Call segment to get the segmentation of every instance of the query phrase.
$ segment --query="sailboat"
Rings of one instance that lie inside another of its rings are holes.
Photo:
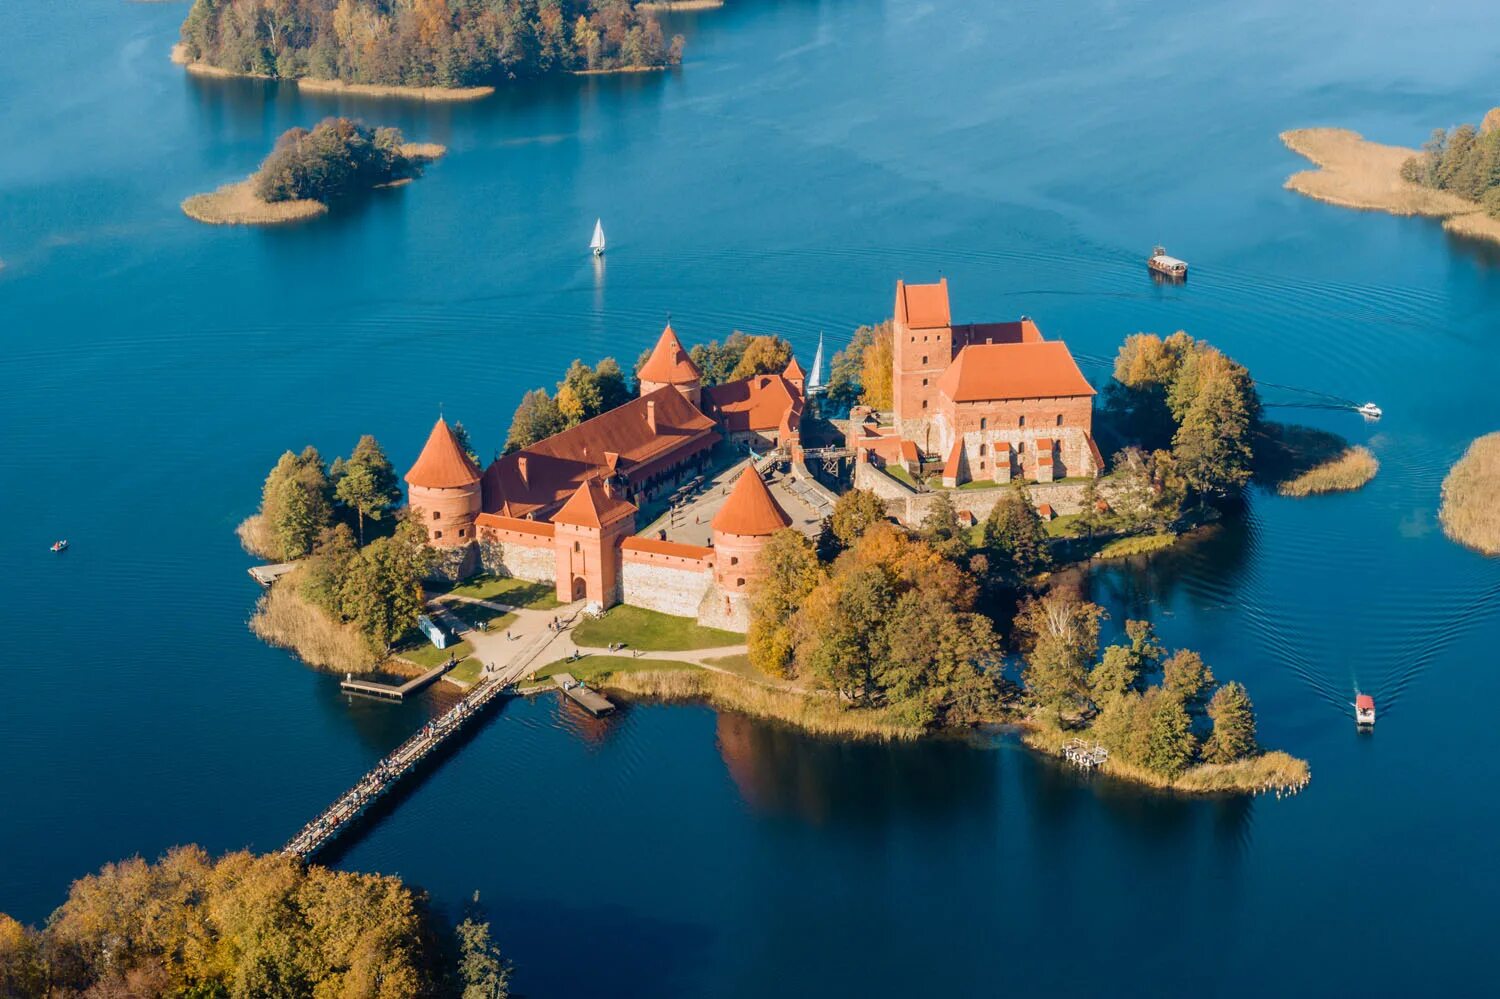
[[[594,256],[599,257],[603,255],[605,251],[606,242],[601,220],[596,219],[596,224],[590,244],[590,247]]]
[[[808,382],[808,395],[814,395],[818,394],[823,390],[822,375],[824,352],[824,338],[821,330],[819,342],[815,355],[810,376]]]

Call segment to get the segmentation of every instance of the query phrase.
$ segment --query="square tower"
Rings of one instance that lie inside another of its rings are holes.
[[[953,335],[946,277],[935,284],[908,284],[898,279],[892,323],[893,407],[896,426],[899,434],[923,446],[929,419],[936,414],[937,382],[953,360]]]

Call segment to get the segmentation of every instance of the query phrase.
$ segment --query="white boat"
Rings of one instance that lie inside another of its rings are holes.
[[[1369,419],[1378,419],[1383,415],[1380,407],[1373,402],[1367,402],[1357,407],[1357,412]]]
[[[596,224],[590,244],[590,247],[594,256],[598,257],[604,255],[606,244],[604,232],[602,226],[602,220],[596,219]]]
[[[1357,727],[1373,727],[1375,720],[1375,702],[1371,695],[1358,693],[1354,703]]]
[[[824,336],[820,330],[819,343],[815,355],[810,376],[807,383],[808,395],[815,395],[822,391],[822,373],[824,354]]]
[[[58,540],[51,545],[51,551],[56,553],[64,551],[69,547],[69,542],[65,539],[63,540]]]
[[[1171,280],[1185,280],[1187,273],[1188,265],[1184,260],[1167,255],[1163,246],[1157,245],[1148,259],[1148,268],[1155,273]]]

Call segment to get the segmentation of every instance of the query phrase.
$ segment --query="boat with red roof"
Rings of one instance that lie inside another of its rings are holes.
[[[1357,728],[1372,728],[1375,722],[1375,703],[1372,695],[1357,693],[1354,704]]]

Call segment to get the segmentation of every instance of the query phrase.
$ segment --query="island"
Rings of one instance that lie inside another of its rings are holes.
[[[1212,345],[1185,333],[1132,335],[1123,342],[1101,406],[1063,341],[1046,338],[1034,322],[953,324],[945,284],[898,285],[894,317],[861,329],[835,359],[823,394],[780,336],[739,334],[687,348],[669,323],[628,373],[616,360],[574,361],[554,387],[525,392],[499,454],[482,466],[464,426],[439,417],[401,481],[373,436],[328,466],[314,449],[285,453],[265,481],[260,510],[241,526],[244,545],[281,566],[257,607],[251,628],[314,665],[343,672],[444,673],[481,707],[497,690],[550,691],[559,672],[625,696],[698,700],[838,738],[903,739],[997,724],[1020,729],[1028,746],[1136,783],[1191,793],[1293,793],[1309,779],[1305,762],[1259,746],[1250,692],[1234,681],[1222,682],[1193,650],[1166,650],[1149,620],[1128,620],[1107,631],[1105,610],[1080,596],[1076,568],[1096,558],[1144,556],[1211,528],[1250,486],[1305,474],[1347,449],[1339,437],[1267,424],[1249,371]]]
[[[1487,555],[1500,555],[1500,445],[1500,431],[1482,436],[1475,440],[1445,478],[1442,487],[1440,518],[1445,534],[1454,541]]]
[[[272,152],[256,172],[243,181],[228,184],[211,193],[191,196],[180,207],[191,219],[212,224],[279,224],[317,217],[329,211],[331,204],[365,191],[402,185],[421,175],[424,164],[440,157],[447,150],[437,143],[407,143],[398,128],[370,128],[348,118],[326,118],[311,130],[296,127],[280,135]]]
[[[1422,215],[1441,218],[1445,229],[1459,235],[1500,242],[1500,108],[1489,111],[1478,128],[1465,124],[1449,132],[1439,128],[1421,150],[1370,142],[1356,132],[1334,128],[1310,128],[1283,132],[1281,138],[1289,148],[1313,161],[1321,169],[1294,173],[1284,186],[1312,198],[1347,207],[1383,211],[1397,215]]]
[[[656,70],[680,65],[684,40],[679,34],[668,41],[652,12],[627,0],[560,0],[542,5],[515,0],[478,4],[427,2],[392,4],[376,0],[345,0],[337,5],[316,0],[285,0],[274,17],[243,18],[238,7],[209,0],[195,0],[184,22],[172,58],[197,75],[292,80],[304,91],[375,97],[399,97],[433,101],[459,101],[483,98],[507,82],[555,75]]]
[[[197,846],[177,847],[152,864],[138,857],[111,864],[74,882],[65,901],[40,928],[28,927],[0,912],[0,994],[7,996],[436,996],[479,996],[506,999],[513,969],[491,938],[490,927],[476,896],[455,925],[436,915],[426,894],[393,877],[308,865],[294,855],[233,852],[214,859]]]

